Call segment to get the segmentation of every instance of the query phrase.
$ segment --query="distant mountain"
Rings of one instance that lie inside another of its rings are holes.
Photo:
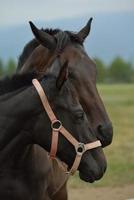
[[[102,58],[105,62],[109,62],[116,56],[121,56],[125,59],[132,61],[134,61],[134,24],[133,26],[134,18],[134,13],[114,13],[110,14],[97,14],[93,16],[94,19],[92,23],[92,28],[90,36],[86,39],[85,46],[87,51],[89,55],[94,57],[96,56]],[[28,22],[24,25],[20,25],[12,27],[0,28],[0,57],[5,60],[11,57],[17,59],[26,43],[33,38]],[[39,27],[43,27],[60,28],[64,30],[70,30],[77,31],[85,25],[90,16],[90,13],[89,16],[80,17],[71,19],[66,19],[47,22],[37,21],[34,23]]]

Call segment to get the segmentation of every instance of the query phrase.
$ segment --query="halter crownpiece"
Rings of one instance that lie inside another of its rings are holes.
[[[99,140],[86,144],[78,142],[63,126],[60,120],[57,119],[49,103],[44,91],[42,87],[37,79],[33,79],[32,82],[38,93],[44,108],[51,122],[52,134],[52,140],[50,154],[50,158],[55,159],[56,157],[57,150],[58,146],[59,133],[60,133],[75,147],[76,155],[74,162],[70,170],[68,171],[65,172],[73,175],[77,170],[79,166],[82,156],[87,150],[93,149],[101,146],[101,144]]]

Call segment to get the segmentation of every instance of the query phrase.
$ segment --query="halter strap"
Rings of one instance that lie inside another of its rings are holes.
[[[56,156],[58,146],[58,142],[59,134],[60,133],[75,147],[76,152],[76,156],[73,164],[69,172],[68,170],[66,173],[73,174],[75,173],[79,166],[82,156],[83,155],[85,151],[96,148],[101,146],[101,144],[99,140],[86,144],[78,142],[62,125],[62,124],[56,117],[48,101],[47,96],[46,96],[44,91],[42,87],[37,79],[33,79],[32,82],[38,93],[44,108],[51,122],[52,134],[52,140],[50,154],[50,156],[53,160]],[[54,126],[57,124],[58,124],[58,128]]]

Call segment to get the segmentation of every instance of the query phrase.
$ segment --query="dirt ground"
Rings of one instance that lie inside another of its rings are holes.
[[[85,188],[69,189],[69,200],[134,200],[134,185],[126,185],[128,186],[118,187],[105,187],[89,188]]]

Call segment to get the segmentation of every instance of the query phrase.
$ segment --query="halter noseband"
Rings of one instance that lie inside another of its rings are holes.
[[[88,150],[93,149],[97,147],[100,147],[101,145],[100,141],[98,139],[97,141],[86,144],[78,142],[62,125],[61,121],[58,120],[55,115],[51,108],[47,98],[44,91],[42,87],[37,79],[33,79],[32,82],[38,93],[44,108],[51,122],[52,134],[52,140],[50,154],[50,156],[53,160],[56,156],[58,144],[58,140],[59,134],[60,133],[75,147],[76,152],[76,156],[73,164],[70,170],[65,173],[74,174],[78,168],[83,154]],[[57,125],[59,126],[56,126]]]

